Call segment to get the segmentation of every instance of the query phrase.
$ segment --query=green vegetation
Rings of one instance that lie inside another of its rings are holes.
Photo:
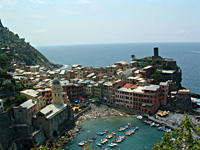
[[[162,62],[158,59],[146,59],[144,58],[143,60],[138,62],[138,68],[142,68],[141,69],[145,67],[150,65],[151,66],[157,66],[162,65]]]
[[[17,95],[13,96],[15,97],[15,103],[16,105],[20,105],[21,104],[27,100],[26,97],[27,96],[20,95],[22,96]]]
[[[200,126],[195,126],[191,119],[186,115],[186,119],[181,122],[181,124],[180,129],[175,129],[174,133],[165,133],[162,138],[162,140],[161,142],[157,142],[157,146],[156,144],[153,148],[153,150],[181,150],[179,149],[186,150],[199,150],[200,148]]]
[[[143,58],[145,59],[138,60],[138,68],[141,69],[145,67],[150,65],[151,66],[155,66],[161,68],[165,70],[170,70],[171,69],[167,62],[162,60],[162,59],[157,58],[153,59],[149,58]]]
[[[155,71],[154,74],[153,74],[149,77],[152,79],[154,79],[154,83],[157,84],[161,82],[165,82],[167,80],[165,79],[164,79],[161,73],[163,72],[159,71]]]
[[[11,61],[13,61],[13,60],[17,63],[21,63],[19,62],[25,63],[28,65],[40,65],[45,67],[50,68],[60,67],[61,66],[50,63],[48,59],[47,59],[39,52],[27,42],[26,43],[24,38],[20,38],[18,34],[14,34],[13,32],[9,31],[9,29],[3,26],[0,20],[0,68],[5,69],[3,68],[7,68],[7,71],[10,67]]]

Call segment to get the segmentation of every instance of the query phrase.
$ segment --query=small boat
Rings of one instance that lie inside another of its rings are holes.
[[[131,132],[133,135],[135,132],[135,130],[133,129],[131,129],[127,132]]]
[[[114,135],[116,135],[116,133],[114,132],[111,133]]]
[[[87,141],[92,142],[93,142],[97,139],[93,137],[89,140]]]
[[[119,139],[125,139],[125,136],[123,135],[119,135],[119,136],[115,138]]]
[[[110,147],[114,147],[118,145],[117,143],[111,143],[107,145]]]
[[[117,130],[120,132],[125,130],[126,128],[121,127]]]
[[[165,129],[165,127],[163,126],[161,126],[157,128],[157,130],[162,131],[166,130]]]
[[[109,141],[108,140],[108,139],[105,138],[100,140],[102,141],[99,143],[104,144]]]
[[[82,142],[78,143],[79,146],[83,146],[88,142],[86,141],[80,141]]]
[[[111,143],[112,145],[117,146],[119,144],[115,143]]]
[[[114,147],[114,145],[112,144],[108,144],[109,147]]]
[[[149,125],[153,122],[149,120],[144,123],[147,125]]]
[[[96,141],[97,146],[101,146],[100,147],[103,145],[101,143],[97,142]]]
[[[115,138],[117,139],[113,140],[113,142],[117,143],[121,143],[123,140],[124,139]]]
[[[139,114],[136,118],[140,120],[144,118],[140,115]]]
[[[126,124],[129,126],[132,124],[128,123]]]
[[[155,126],[155,122],[153,122],[149,125],[152,126],[154,127]]]
[[[139,127],[135,126],[133,126],[132,129],[139,130]]]
[[[114,136],[112,134],[108,134],[107,136],[106,134],[106,138],[110,139],[111,138]]]
[[[108,132],[104,131],[102,132],[98,132],[97,135],[103,136],[103,135],[107,133]]]
[[[104,131],[107,132],[109,131],[105,129]]]
[[[123,116],[123,114],[119,113],[120,116]]]
[[[126,134],[124,135],[128,135],[128,136],[132,135],[132,133],[128,131],[124,133]]]

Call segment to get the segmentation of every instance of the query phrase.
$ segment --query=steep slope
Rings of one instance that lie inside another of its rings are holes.
[[[3,68],[7,67],[7,65],[9,66],[12,61],[17,62],[15,63],[20,63],[20,62],[24,63],[24,62],[28,65],[40,65],[50,69],[61,67],[61,65],[54,64],[50,62],[47,58],[38,51],[27,42],[25,42],[25,39],[19,37],[18,34],[14,34],[13,32],[9,31],[9,29],[3,26],[0,19],[0,67]],[[5,61],[6,59],[6,63],[5,65]]]

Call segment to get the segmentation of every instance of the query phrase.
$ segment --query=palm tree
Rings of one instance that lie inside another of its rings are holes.
[[[135,58],[135,55],[133,53],[131,56],[132,60],[136,59]]]

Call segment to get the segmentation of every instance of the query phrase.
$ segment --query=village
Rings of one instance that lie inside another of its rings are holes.
[[[72,65],[70,70],[65,70],[59,69],[53,70],[49,70],[42,66],[28,66],[24,63],[13,63],[14,72],[9,72],[9,74],[17,83],[21,84],[26,88],[18,93],[18,94],[25,97],[25,100],[20,104],[6,108],[4,106],[6,99],[0,101],[1,140],[0,147],[7,148],[11,145],[11,147],[26,148],[32,146],[37,143],[39,144],[52,137],[55,137],[70,130],[75,126],[75,122],[91,117],[91,114],[85,112],[89,111],[90,103],[98,103],[106,105],[110,107],[119,108],[130,114],[144,115],[144,114],[152,116],[160,109],[167,109],[171,111],[175,110],[180,113],[188,112],[194,114],[199,112],[193,109],[194,104],[197,108],[199,99],[191,98],[190,90],[184,89],[180,89],[181,75],[181,69],[176,65],[176,61],[169,59],[164,59],[158,55],[158,50],[157,46],[154,50],[154,56],[141,59],[137,59],[132,56],[132,61],[128,63],[123,61],[117,62],[110,66],[104,67],[85,67],[81,65]],[[143,67],[142,65],[149,62],[155,62]],[[93,114],[92,118],[98,117],[98,111],[95,116]],[[162,67],[164,63],[166,67]],[[107,116],[111,114],[110,111]]]

